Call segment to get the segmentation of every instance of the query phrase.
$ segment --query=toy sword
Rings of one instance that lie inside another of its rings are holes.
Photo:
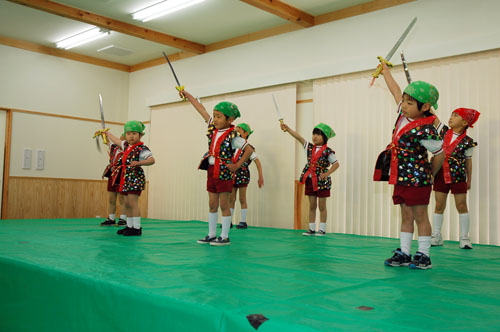
[[[378,58],[381,63],[378,66],[374,73],[372,74],[373,78],[371,83],[370,85],[371,87],[374,83],[375,79],[378,78],[382,70],[382,63],[385,63],[390,67],[394,66],[389,61],[392,57],[393,55],[402,43],[412,28],[415,24],[417,20],[417,17],[415,17],[406,29],[393,47],[389,52],[385,58],[382,58],[380,55]]]
[[[102,98],[101,94],[99,94],[99,102],[100,108],[101,122],[102,130],[97,131],[94,135],[93,138],[95,138],[99,136],[99,135],[103,137],[102,138],[104,144],[108,144],[108,140],[106,134],[105,136],[104,132],[110,129],[106,129],[105,124],[103,109],[103,105]]]
[[[173,67],[168,57],[165,52],[162,52],[171,70],[175,80],[177,84],[176,89],[180,92],[182,93],[183,89],[184,91],[184,86],[181,85],[177,77]],[[182,100],[186,100],[186,99],[183,94],[183,96]]]
[[[272,96],[275,107],[278,117],[278,119],[281,125],[282,123],[283,125],[283,117],[282,117],[274,95],[273,93]],[[287,130],[282,130],[285,131]]]
[[[401,58],[404,70],[408,84],[411,84],[412,80],[409,71],[404,55],[403,51],[401,51]]]

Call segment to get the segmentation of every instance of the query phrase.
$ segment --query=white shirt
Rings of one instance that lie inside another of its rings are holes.
[[[139,160],[141,161],[146,160],[154,155],[152,153],[150,150],[148,150],[145,149],[141,151],[139,155]],[[126,151],[124,145],[126,141],[127,140],[125,140],[121,142],[121,149],[124,151]]]
[[[466,159],[471,159],[473,155],[473,148],[470,148],[466,149],[464,154],[465,154]],[[450,142],[450,144],[458,138],[461,134],[460,134],[453,132],[453,134],[452,138]]]
[[[335,153],[331,152],[328,156],[328,160],[332,165],[338,162],[337,157],[336,159]],[[313,150],[312,152],[313,156],[323,147],[321,146],[314,146]],[[307,157],[307,153],[308,149],[307,149],[309,142],[305,140],[304,143],[303,147],[306,154]],[[311,179],[312,175],[310,173],[308,177],[310,177]]]

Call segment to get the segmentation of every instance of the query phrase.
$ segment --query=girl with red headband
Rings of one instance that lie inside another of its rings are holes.
[[[436,175],[434,181],[435,203],[435,209],[433,219],[433,227],[431,243],[432,246],[442,246],[443,242],[441,233],[441,229],[443,221],[443,215],[446,205],[447,196],[449,191],[454,195],[455,201],[455,205],[459,214],[460,232],[460,248],[465,249],[473,249],[469,237],[469,227],[470,223],[467,205],[467,192],[471,186],[472,164],[472,156],[473,148],[478,144],[472,140],[467,134],[467,129],[473,126],[481,113],[473,109],[463,108],[459,108],[453,111],[448,123],[449,127],[445,126],[441,131],[441,135],[444,139],[443,148],[445,155],[445,159],[442,167]]]

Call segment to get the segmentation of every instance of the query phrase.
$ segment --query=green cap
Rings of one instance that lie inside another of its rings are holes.
[[[238,107],[234,104],[230,102],[219,102],[214,108],[214,110],[216,110],[220,112],[229,117],[233,117],[235,119],[241,116]]]
[[[133,121],[128,121],[124,126],[124,136],[125,134],[125,133],[130,131],[133,132],[137,132],[141,134],[144,134],[145,125],[141,122],[140,121],[132,120]]]
[[[241,123],[236,126],[239,127],[244,130],[244,132],[248,133],[248,136],[250,136],[253,132],[248,124],[244,123]]]
[[[322,131],[328,139],[332,138],[336,135],[335,133],[331,127],[324,123],[319,123],[318,125],[313,128],[318,129]]]
[[[436,87],[426,82],[422,81],[415,81],[410,84],[405,88],[404,92],[418,101],[422,103],[429,103],[434,109],[438,108],[437,102],[439,98],[439,93]]]

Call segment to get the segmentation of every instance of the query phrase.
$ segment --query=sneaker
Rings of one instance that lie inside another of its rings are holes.
[[[125,230],[129,228],[128,226],[126,227],[121,229],[117,231],[117,234],[122,235],[124,234]]]
[[[402,252],[400,248],[397,248],[394,252],[393,250],[394,255],[390,258],[386,259],[384,263],[386,266],[399,267],[406,267],[410,265],[411,259],[411,255],[408,255]]]
[[[431,269],[432,267],[430,257],[422,253],[417,251],[412,260],[409,266],[412,269]]]
[[[120,218],[117,224],[119,226],[124,226],[126,225],[126,221],[125,220]]]
[[[102,226],[115,226],[115,220],[110,220],[112,219],[108,218],[103,222],[99,224]]]
[[[310,229],[306,232],[302,233],[303,236],[313,236],[317,233],[313,230],[310,230]]]
[[[124,236],[141,236],[142,234],[142,227],[138,229],[134,228],[132,228],[126,227],[123,233]]]
[[[241,222],[235,227],[238,229],[247,229],[248,226],[246,222]]]
[[[218,238],[210,242],[210,245],[213,246],[221,246],[230,245],[230,239],[228,238],[223,239],[223,238],[219,236]]]
[[[211,242],[216,240],[216,237],[209,237],[208,235],[206,236],[202,239],[198,240],[197,243],[202,244],[209,244]]]
[[[431,246],[443,246],[443,241],[442,236],[439,232],[438,234],[434,235],[431,236]]]
[[[459,247],[462,249],[472,249],[472,245],[469,238],[461,238],[460,241]]]
[[[326,232],[322,230],[318,230],[315,235],[318,236],[325,236],[326,234]]]

